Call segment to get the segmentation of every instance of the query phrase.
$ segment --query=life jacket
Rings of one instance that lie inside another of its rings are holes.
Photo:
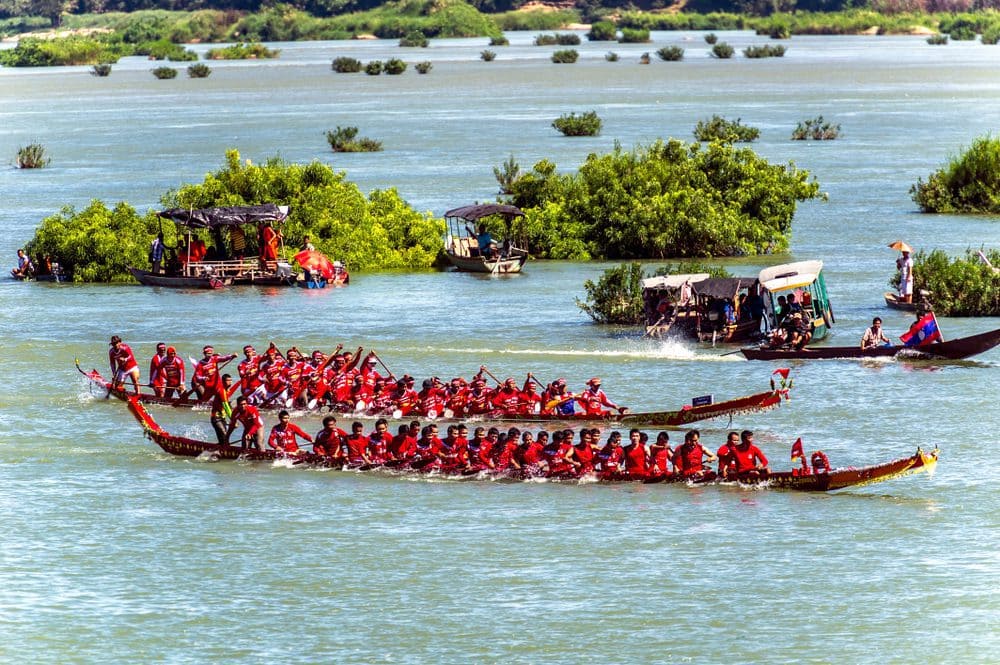
[[[702,461],[704,450],[700,444],[689,445],[685,443],[676,450],[674,455],[675,463],[680,462],[679,467],[681,471],[684,475],[693,475],[703,470],[703,465]]]
[[[812,455],[810,461],[814,474],[828,473],[831,469],[827,455],[821,451],[815,451]]]

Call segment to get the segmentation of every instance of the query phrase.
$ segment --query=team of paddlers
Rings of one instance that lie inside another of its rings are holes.
[[[407,373],[397,378],[385,365],[374,351],[364,354],[360,346],[356,352],[341,352],[341,345],[330,356],[316,349],[307,358],[294,347],[282,354],[272,342],[263,355],[258,355],[252,344],[243,347],[244,358],[237,365],[238,379],[222,372],[222,367],[237,358],[236,354],[220,355],[209,345],[204,346],[202,359],[194,361],[188,389],[185,384],[186,364],[174,347],[159,343],[150,362],[148,383],[158,397],[186,400],[193,395],[197,401],[212,400],[213,411],[228,412],[230,399],[237,395],[254,407],[282,406],[299,409],[315,409],[326,405],[332,411],[376,415],[437,417],[444,415],[454,418],[482,415],[494,416],[536,414],[581,415],[600,418],[613,410],[623,413],[628,411],[611,401],[601,388],[601,379],[592,377],[582,393],[569,392],[565,379],[558,378],[539,392],[539,384],[530,372],[520,387],[512,377],[499,382],[484,365],[470,381],[457,377],[446,383],[436,377],[425,379],[420,390],[415,389],[415,379]],[[129,379],[135,392],[139,394],[140,370],[134,353],[117,335],[111,338],[109,357],[114,385],[122,389]],[[487,375],[496,383],[495,387],[488,384]]]
[[[366,433],[362,422],[353,422],[350,434],[339,427],[335,416],[324,417],[322,429],[313,437],[291,421],[289,413],[283,409],[265,441],[264,426],[259,410],[240,397],[229,426],[221,433],[220,443],[226,446],[238,423],[244,426],[240,445],[251,458],[259,451],[268,450],[281,457],[321,463],[326,466],[362,469],[385,468],[456,475],[487,474],[524,478],[535,477],[570,479],[592,476],[599,480],[665,480],[669,478],[695,481],[723,479],[764,479],[770,471],[767,458],[753,442],[753,432],[730,432],[726,443],[715,453],[701,444],[699,430],[688,430],[682,443],[672,450],[668,432],[659,432],[655,441],[649,445],[647,433],[632,428],[625,443],[620,431],[610,431],[602,444],[600,428],[565,429],[531,432],[512,427],[504,432],[495,427],[476,427],[470,439],[466,424],[448,425],[445,437],[441,439],[438,424],[416,421],[400,425],[394,436],[386,419],[376,420],[373,431]],[[311,456],[299,444],[312,443]],[[717,472],[705,464],[718,461]]]

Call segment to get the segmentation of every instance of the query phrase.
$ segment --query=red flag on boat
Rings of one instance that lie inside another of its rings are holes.
[[[937,342],[942,341],[942,337],[933,312],[930,312],[919,319],[913,324],[907,332],[900,336],[900,338],[904,345],[910,347],[918,347]]]
[[[320,272],[324,279],[331,279],[334,275],[334,266],[326,256],[317,250],[303,250],[296,254],[293,259],[304,269]]]
[[[801,436],[793,443],[791,450],[791,460],[794,461],[798,459],[804,458],[804,453]]]
[[[772,376],[776,374],[780,374],[783,379],[789,378],[790,368],[779,368],[772,372]]]

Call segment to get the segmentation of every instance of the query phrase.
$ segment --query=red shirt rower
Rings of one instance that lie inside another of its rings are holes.
[[[279,423],[272,427],[268,441],[268,445],[272,448],[287,453],[295,453],[299,451],[299,447],[297,443],[297,438],[301,438],[309,443],[313,441],[312,436],[307,433],[295,424],[290,422],[290,416],[287,411],[283,410],[278,413]]]

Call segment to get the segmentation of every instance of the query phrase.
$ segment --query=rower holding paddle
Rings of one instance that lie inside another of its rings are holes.
[[[109,345],[109,359],[112,377],[112,390],[123,390],[126,376],[131,378],[135,395],[140,395],[139,382],[140,371],[134,354],[129,346],[123,342],[119,336],[115,335],[111,339]]]
[[[605,392],[601,388],[602,383],[600,377],[593,377],[587,383],[587,388],[576,399],[584,407],[585,411],[588,416],[605,416],[611,412],[604,409],[606,408],[616,410],[620,413],[625,413],[629,410],[625,407],[620,407],[609,399]]]
[[[237,405],[233,412],[226,434],[225,439],[228,442],[238,423],[242,424],[244,429],[241,440],[241,448],[251,447],[259,451],[263,449],[263,420],[257,407],[249,403],[246,396],[240,395],[237,399]]]

